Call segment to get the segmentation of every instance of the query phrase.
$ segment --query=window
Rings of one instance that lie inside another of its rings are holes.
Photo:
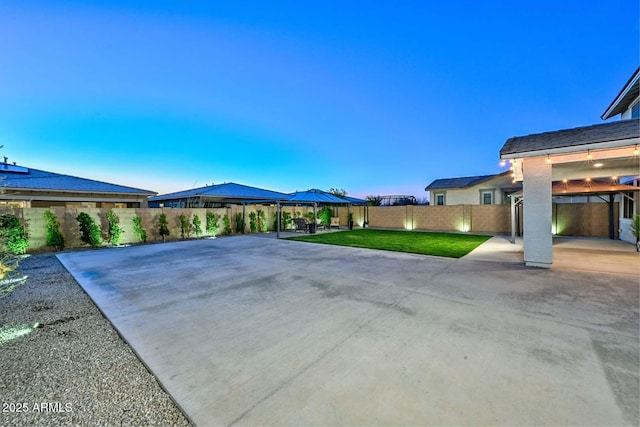
[[[482,191],[481,194],[481,204],[485,205],[489,205],[493,204],[493,191]]]
[[[623,194],[623,218],[630,219],[632,218],[634,214],[635,196],[635,192],[628,192]]]
[[[516,193],[516,190],[505,190],[503,193],[503,198],[502,200],[503,204],[509,204],[511,203],[511,199],[513,194]]]
[[[640,117],[640,102],[637,102],[631,109],[631,118],[636,118]]]
[[[435,205],[440,206],[444,206],[445,204],[445,194],[443,193],[439,193],[435,195]]]

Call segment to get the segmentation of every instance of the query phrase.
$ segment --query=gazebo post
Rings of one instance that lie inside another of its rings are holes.
[[[277,202],[277,229],[276,236],[278,240],[280,238],[281,218],[281,207],[279,199]]]

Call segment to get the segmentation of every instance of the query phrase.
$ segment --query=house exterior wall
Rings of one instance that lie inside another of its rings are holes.
[[[470,187],[462,188],[444,189],[438,190],[434,189],[429,191],[429,198],[431,206],[436,204],[436,194],[445,193],[445,205],[449,206],[469,204],[472,205],[478,205],[482,204],[482,191],[493,191],[493,205],[508,204],[509,200],[504,198],[504,191],[512,189],[514,186],[509,175],[504,174]]]
[[[68,192],[62,191],[56,192],[23,190],[17,191],[8,189],[2,194],[0,194],[0,202],[12,205],[17,205],[21,207],[52,207],[56,206],[67,207],[97,207],[112,208],[116,207],[145,208],[149,205],[147,203],[148,196],[137,194],[90,193]]]

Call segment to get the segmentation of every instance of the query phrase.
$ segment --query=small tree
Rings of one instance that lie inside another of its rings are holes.
[[[203,233],[202,228],[202,224],[200,219],[198,215],[194,214],[192,221],[193,230],[196,237],[200,237]]]
[[[255,212],[251,212],[249,215],[250,222],[249,220],[250,231],[251,233],[255,233],[258,229],[258,220],[257,215]]]
[[[142,224],[142,218],[139,216],[135,216],[133,219],[133,227],[134,235],[143,242],[146,242],[147,238],[147,233]]]
[[[54,249],[58,250],[62,250],[65,245],[65,240],[63,235],[60,229],[61,225],[58,219],[54,213],[50,211],[45,211],[43,215],[44,216],[46,233],[46,245],[54,247]]]
[[[120,227],[119,222],[119,218],[116,213],[112,211],[108,211],[106,214],[108,225],[108,242],[114,246],[120,244],[124,230]]]
[[[268,231],[268,226],[265,212],[261,209],[260,208],[257,212],[257,217],[258,227],[259,231],[264,233]]]
[[[243,214],[238,212],[235,216],[236,227],[235,229],[236,233],[243,233],[245,227]]]
[[[190,237],[190,224],[186,215],[184,213],[179,216],[179,220],[181,227],[181,236],[184,240],[185,237],[188,238]]]
[[[223,233],[226,235],[228,235],[232,233],[231,221],[230,220],[228,214],[225,214],[223,217],[222,222],[223,220]]]
[[[163,241],[165,241],[165,236],[169,236],[170,232],[168,227],[168,223],[166,215],[167,214],[161,213],[158,218],[158,232],[162,238]]]
[[[81,235],[81,240],[86,243],[92,246],[98,246],[102,244],[101,232],[99,227],[90,215],[82,211],[76,218],[79,224],[80,231]]]
[[[218,230],[218,224],[219,216],[212,212],[207,212],[206,215],[206,231],[207,233],[215,236]]]

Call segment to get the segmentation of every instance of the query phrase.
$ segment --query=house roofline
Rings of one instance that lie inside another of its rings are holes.
[[[601,116],[601,120],[606,120],[616,115],[621,113],[623,111],[618,111],[617,107],[624,99],[634,87],[638,87],[639,83],[640,75],[640,67],[638,67],[634,73],[630,78],[625,84],[621,90],[604,112]]]

